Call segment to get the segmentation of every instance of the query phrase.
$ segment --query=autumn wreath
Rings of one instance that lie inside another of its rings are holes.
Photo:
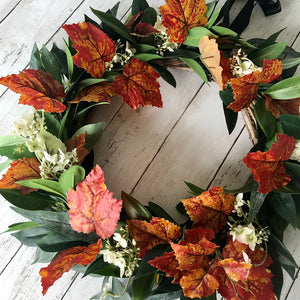
[[[105,276],[97,298],[114,297],[140,299],[215,298],[218,291],[225,299],[274,299],[280,296],[282,267],[293,276],[297,265],[283,243],[283,232],[289,223],[299,227],[300,161],[300,124],[299,115],[300,93],[300,77],[292,77],[299,63],[299,54],[284,43],[275,43],[280,31],[268,38],[245,42],[239,38],[239,27],[234,32],[224,20],[230,9],[229,1],[214,14],[217,0],[205,5],[205,0],[169,0],[159,8],[160,15],[143,0],[134,0],[131,13],[124,25],[116,17],[118,5],[106,12],[91,9],[101,23],[86,17],[85,22],[62,26],[70,38],[64,51],[54,45],[51,51],[34,47],[29,69],[0,79],[0,83],[21,95],[19,103],[33,106],[34,110],[14,125],[14,135],[0,137],[0,154],[8,158],[1,166],[6,172],[0,181],[0,194],[13,205],[12,209],[31,221],[11,225],[9,231],[22,242],[28,241],[37,248],[36,262],[47,257],[50,264],[40,270],[44,295],[54,282],[75,265],[85,266],[83,275],[96,274]],[[93,148],[101,135],[104,123],[84,125],[85,116],[95,106],[109,103],[112,96],[118,94],[132,109],[147,105],[163,107],[157,78],[161,77],[175,87],[176,82],[168,67],[190,68],[205,81],[213,80],[218,83],[229,133],[234,129],[238,111],[245,111],[252,119],[250,127],[255,145],[243,160],[254,175],[245,186],[232,192],[217,186],[205,191],[191,183],[186,183],[194,197],[182,200],[176,208],[186,217],[184,223],[178,225],[169,214],[156,204],[151,203],[146,207],[123,191],[121,200],[113,198],[113,193],[106,188],[103,171],[97,164],[93,169]],[[128,277],[125,287],[118,277]],[[132,280],[131,290],[126,289]]]

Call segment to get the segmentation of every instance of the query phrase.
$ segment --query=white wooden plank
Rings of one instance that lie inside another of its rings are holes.
[[[13,10],[21,1],[22,0],[2,0],[0,3],[0,23],[2,22],[4,18],[8,16]]]

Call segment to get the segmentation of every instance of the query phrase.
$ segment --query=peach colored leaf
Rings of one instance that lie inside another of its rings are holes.
[[[129,227],[129,231],[132,238],[136,240],[137,245],[140,249],[140,253],[139,255],[141,258],[144,257],[147,252],[157,245],[162,244],[169,243],[170,241],[174,241],[180,238],[181,234],[181,230],[179,226],[174,224],[169,221],[162,218],[153,217],[150,223],[149,222],[133,219],[127,221]]]
[[[21,194],[25,194],[35,190],[34,189],[28,188],[20,185],[15,182],[24,180],[41,178],[40,173],[40,168],[39,170],[40,162],[36,158],[32,157],[30,158],[24,158],[14,161],[10,164],[10,168],[7,171],[2,177],[0,181],[0,189],[20,189]]]
[[[106,34],[97,27],[90,23],[83,22],[77,24],[65,25],[62,27],[68,34],[73,42],[73,46],[78,52],[73,58],[75,64],[83,68],[95,78],[101,78],[106,68],[105,62],[109,62],[113,59],[116,49],[114,41],[107,36],[109,35]]]
[[[233,91],[235,101],[231,103],[228,107],[229,108],[235,111],[239,111],[243,108],[247,108],[252,103],[256,96],[259,88],[259,83],[269,83],[276,79],[282,72],[282,62],[276,59],[272,60],[266,60],[265,58],[261,72],[257,70],[247,75],[240,77],[231,79],[231,84]]]
[[[286,100],[276,100],[266,95],[265,94],[266,100],[266,109],[270,111],[276,118],[278,118],[282,115],[287,114],[292,114],[300,116],[300,97],[292,99]]]
[[[78,232],[88,233],[96,230],[96,233],[102,238],[109,238],[114,232],[117,227],[117,223],[119,219],[122,205],[122,200],[113,199],[113,193],[109,191],[104,183],[104,175],[102,170],[97,164],[94,169],[89,174],[84,181],[78,184],[75,191],[71,189],[69,190],[67,199],[69,207],[70,223],[73,229]]]
[[[115,91],[118,95],[123,97],[124,102],[134,109],[141,105],[142,107],[146,105],[150,105],[158,107],[162,107],[161,95],[159,89],[160,85],[156,80],[160,77],[155,70],[150,66],[144,62],[136,58],[132,58],[129,63],[125,65],[123,71],[123,75],[120,75],[114,78],[114,87]]]
[[[288,160],[293,152],[295,148],[296,140],[293,138],[283,134],[277,134],[277,143],[272,145],[272,148],[266,152],[259,151],[254,153],[249,153],[243,158],[243,162],[244,162],[254,175],[254,178],[259,184],[258,192],[262,193],[268,193],[273,190],[279,188],[288,184],[291,179],[289,175],[286,172],[284,161]]]
[[[115,93],[114,94],[113,83],[111,82],[101,82],[101,83],[90,86],[85,88],[71,101],[68,102],[71,103],[78,103],[82,101],[93,102],[110,102],[110,97],[112,97]]]
[[[18,74],[14,74],[4,77],[0,78],[0,84],[4,85],[13,91],[21,95],[19,102],[19,104],[30,105],[39,110],[43,109],[49,113],[53,112],[60,113],[64,111],[65,107],[59,99],[65,97],[65,93],[63,87],[58,81],[54,80],[50,74],[41,70],[28,69]]]
[[[249,263],[235,261],[233,258],[228,258],[221,261],[219,261],[219,266],[222,266],[224,269],[228,277],[230,277],[232,280],[237,281],[243,280],[246,281],[248,277],[249,273],[249,271],[252,265]]]
[[[102,247],[102,241],[99,239],[97,243],[90,245],[86,247],[82,246],[79,246],[64,250],[58,254],[47,267],[41,269],[40,271],[41,281],[43,289],[42,293],[45,295],[50,286],[52,286],[56,280],[60,278],[64,273],[69,271],[74,265],[79,264],[84,266],[94,261],[97,255]]]
[[[219,286],[219,284],[215,277],[210,274],[206,273],[204,269],[199,269],[194,271],[190,274],[182,277],[181,281],[180,279],[180,284],[186,297],[195,298],[209,297],[211,295],[215,293],[215,291]]]
[[[166,0],[166,4],[159,7],[159,9],[163,18],[162,23],[163,26],[166,27],[166,32],[170,37],[171,42],[179,43],[183,43],[186,39],[188,34],[188,30],[195,27],[205,26],[207,22],[207,18],[204,16],[207,10],[207,6],[205,4],[205,0]]]
[[[72,150],[76,148],[76,151],[79,162],[79,164],[81,163],[89,152],[85,147],[86,143],[85,139],[86,137],[86,132],[83,133],[73,137],[67,141],[66,140],[65,144],[67,148],[67,151],[71,152]]]
[[[228,215],[232,212],[234,205],[235,198],[233,194],[225,194],[222,187],[213,187],[208,191],[204,192],[200,195],[188,199],[182,200],[183,203],[187,212],[194,223],[195,227],[199,226],[203,227],[207,227],[211,229],[216,232],[222,229],[222,228],[226,223],[226,215]]]

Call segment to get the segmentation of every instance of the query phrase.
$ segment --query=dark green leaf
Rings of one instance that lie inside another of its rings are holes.
[[[176,224],[176,223],[172,217],[161,207],[157,204],[153,202],[149,202],[149,206],[150,208],[154,213],[157,217],[160,217],[170,221]]]
[[[1,156],[5,156],[10,159],[12,160],[16,160],[22,158],[28,157],[33,157],[34,155],[34,153],[30,152],[26,146],[25,143],[17,143],[9,145],[3,145],[3,138],[10,138],[10,136],[2,136],[4,137],[0,137],[0,154]],[[11,136],[12,140],[14,137],[15,136]]]
[[[205,15],[207,18],[211,18],[210,17],[213,13],[217,3],[218,3],[219,0],[215,0],[206,4],[207,6],[207,11]]]
[[[51,262],[53,258],[57,255],[57,253],[49,252],[44,251],[42,250],[38,247],[36,247],[36,250],[34,259],[32,263],[32,264],[37,263],[47,263]]]
[[[56,59],[52,53],[44,46],[43,46],[41,50],[41,60],[45,70],[51,74],[54,79],[60,82],[61,82],[61,75],[60,68]]]
[[[199,57],[200,57],[199,51],[197,52],[184,49],[177,49],[175,50],[169,54],[169,57],[175,56],[178,57],[187,58],[191,58],[195,59]]]
[[[60,72],[67,76],[68,76],[68,68],[66,52],[65,52],[59,48],[58,48],[56,44],[54,43],[50,52],[53,55],[57,62],[60,68]]]
[[[65,41],[65,47],[67,63],[67,67],[69,82],[71,79],[73,74],[74,68],[74,64],[71,52],[70,52],[68,44]]]
[[[7,232],[17,231],[21,230],[33,228],[40,227],[41,225],[34,222],[21,222],[23,223],[18,223],[9,225],[9,229],[4,232]]]
[[[205,190],[189,182],[185,181],[184,181],[186,185],[187,185],[190,190],[190,191],[193,195],[197,196],[203,193]]]
[[[117,13],[119,8],[120,2],[117,2],[110,10],[109,8],[107,12],[108,12],[115,17],[117,16]]]
[[[211,32],[211,31],[204,27],[195,27],[191,29],[190,28],[187,38],[183,44],[189,46],[195,47],[198,48],[200,39],[204,37],[205,36],[209,36],[215,38],[219,37],[215,35]]]
[[[267,195],[266,194],[262,194],[256,191],[252,191],[250,197],[250,205],[248,218],[248,222],[251,223],[253,222],[257,215],[264,202]]]
[[[183,215],[187,217],[189,217],[189,215],[188,215],[182,202],[179,202],[176,206],[176,210]]]
[[[231,109],[227,108],[227,107],[223,102],[223,109],[225,118],[228,131],[228,132],[230,135],[233,131],[236,125],[238,117],[238,113],[234,111]]]
[[[25,229],[15,233],[11,234],[13,236],[18,239],[21,243],[27,246],[32,247],[32,246],[36,247],[36,242],[50,232],[50,229],[48,229],[44,227],[37,227],[35,228]]]
[[[147,298],[151,292],[152,289],[156,281],[156,277],[157,277],[156,273],[152,273],[150,274],[145,276],[141,278],[135,278],[132,285],[133,299],[134,300],[143,300]]]
[[[285,162],[285,165],[288,172],[289,173],[295,177],[298,177],[296,178],[300,179],[300,165],[296,163],[289,162]]]
[[[216,22],[216,20],[217,20],[222,8],[222,6],[215,14],[211,16],[208,22],[205,26],[206,28],[210,29],[212,25],[213,26]]]
[[[36,43],[35,42],[31,53],[30,66],[31,69],[40,70],[44,70],[41,60],[40,54],[40,50],[38,48]]]
[[[165,68],[157,64],[150,62],[149,64],[164,80],[168,83],[174,87],[176,87],[176,80],[172,74],[171,72],[170,72]]]
[[[142,11],[145,11],[149,6],[146,0],[133,0],[132,3],[132,15],[135,15]]]
[[[125,27],[123,23],[113,16],[111,14],[102,12],[91,8],[92,12],[104,23],[109,26],[116,32],[122,36],[129,41],[135,43],[135,40],[132,35],[131,36],[129,30]]]
[[[300,196],[299,194],[297,195],[292,195],[292,197],[293,197],[296,208],[296,226],[299,230],[300,228]]]
[[[181,296],[182,292],[183,291],[179,290],[177,291],[173,291],[166,293],[157,294],[149,296],[147,299],[148,300],[174,300],[178,299]]]
[[[277,297],[277,299],[280,299],[281,289],[282,291],[283,279],[283,272],[280,263],[274,260],[274,257],[273,259],[273,263],[268,267],[274,276],[271,278],[274,292]]]
[[[114,264],[110,264],[106,262],[104,262],[103,257],[102,255],[89,265],[86,271],[83,276],[84,277],[90,274],[96,274],[104,276],[120,276],[120,271],[119,267],[115,266]]]
[[[134,57],[139,59],[143,61],[147,61],[159,59],[163,59],[163,57],[159,55],[155,54],[147,53],[137,53],[139,54],[135,54]]]
[[[189,58],[186,58],[180,57],[181,60],[192,69],[195,73],[199,75],[201,79],[205,81],[208,85],[208,80],[205,72],[201,65],[193,59]]]
[[[219,95],[221,99],[226,106],[226,107],[231,103],[234,101],[233,91],[232,88],[226,88],[225,90],[221,91],[220,89],[219,94]]]
[[[60,200],[52,197],[47,193],[45,193],[40,191],[34,192],[29,193],[31,194],[26,194],[22,195],[19,190],[10,190],[1,189],[0,194],[9,202],[15,206],[28,210],[40,210],[51,207],[53,205]]]
[[[286,100],[295,98],[300,97],[300,76],[296,76],[298,77],[289,78],[281,81],[273,85],[264,92],[264,94],[268,95],[273,99],[277,99],[281,100],[288,99]]]
[[[134,46],[136,47],[135,48],[137,52],[138,53],[153,53],[157,50],[156,49],[154,46],[146,44],[138,44]]]
[[[60,122],[56,119],[54,115],[50,113],[44,113],[45,120],[45,124],[47,128],[47,131],[56,136],[58,136],[60,126]]]
[[[78,93],[84,89],[84,88],[101,82],[108,81],[104,78],[87,78],[89,79],[85,79],[79,82],[79,84],[77,86],[78,91],[77,91]]]
[[[279,119],[281,122],[281,123],[284,133],[295,138],[296,139],[300,139],[300,117],[296,115],[283,115],[279,117]]]
[[[154,8],[150,7],[149,7],[145,9],[143,14],[142,15],[140,22],[145,23],[151,24],[153,27],[157,20],[157,14]]]
[[[282,60],[282,68],[283,70],[291,68],[299,65],[300,63],[300,57],[296,57],[298,58],[286,58]]]
[[[218,35],[223,36],[228,36],[237,37],[238,35],[237,33],[228,28],[220,26],[212,26],[210,29]]]
[[[273,34],[268,38],[262,42],[259,46],[261,48],[265,48],[274,44],[276,40],[282,31],[286,29],[284,28],[282,29],[277,32]]]

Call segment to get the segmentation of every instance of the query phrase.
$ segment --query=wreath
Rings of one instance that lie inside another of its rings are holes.
[[[299,108],[300,102],[300,77],[293,77],[299,63],[299,53],[283,43],[276,43],[278,32],[266,39],[242,40],[240,34],[250,17],[249,10],[243,9],[230,26],[227,18],[233,2],[229,0],[215,13],[216,1],[206,4],[204,0],[169,0],[159,8],[159,13],[144,0],[133,0],[131,13],[125,24],[116,18],[118,4],[106,12],[91,9],[100,23],[86,16],[84,22],[62,26],[69,36],[63,51],[54,45],[51,51],[34,46],[29,68],[19,73],[0,78],[0,83],[21,95],[18,103],[33,106],[32,112],[15,123],[13,135],[0,137],[0,155],[8,157],[1,167],[5,172],[0,181],[0,194],[13,205],[12,209],[31,221],[11,225],[8,230],[23,243],[37,247],[36,263],[47,258],[49,265],[40,270],[43,294],[66,272],[76,265],[82,265],[84,275],[95,274],[104,276],[102,288],[96,298],[117,297],[121,299],[172,299],[203,298],[216,299],[217,292],[227,299],[280,299],[282,268],[293,274],[298,266],[283,243],[283,233],[289,223],[299,228],[300,160]],[[192,197],[180,201],[176,208],[185,217],[182,223],[177,222],[160,206],[151,202],[146,207],[124,191],[121,199],[116,199],[106,186],[103,172],[99,165],[93,166],[93,148],[101,136],[105,123],[85,124],[85,118],[92,108],[109,103],[112,96],[117,94],[133,109],[147,105],[162,107],[163,103],[157,79],[161,77],[175,87],[177,82],[167,68],[171,68],[192,69],[206,82],[213,80],[219,85],[228,132],[232,132],[236,124],[238,112],[242,111],[254,146],[243,160],[253,175],[246,185],[234,191],[215,186],[206,191],[196,185],[186,182]],[[260,1],[265,13],[276,8]]]

